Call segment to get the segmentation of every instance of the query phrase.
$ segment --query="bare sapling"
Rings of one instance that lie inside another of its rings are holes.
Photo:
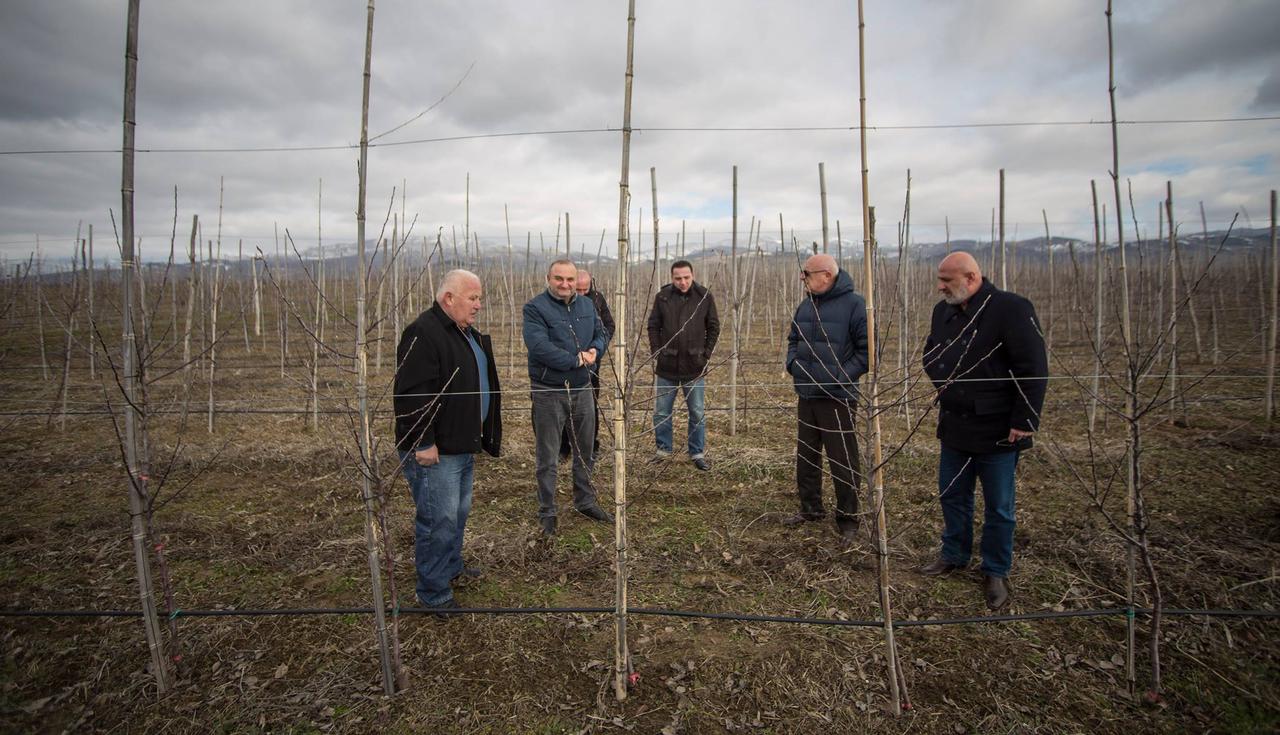
[[[882,465],[882,438],[877,394],[879,369],[878,340],[875,329],[875,268],[874,212],[869,202],[869,173],[866,140],[867,120],[866,116],[865,29],[863,1],[858,0],[859,126],[860,162],[863,227],[864,288],[867,309],[868,366],[866,389],[871,435],[870,449],[873,504],[876,511],[877,580],[889,681],[889,713],[896,717],[910,704],[906,697],[899,667],[890,596],[889,566],[884,499],[884,469]]]
[[[376,499],[369,467],[374,464],[373,451],[372,418],[368,400],[368,357],[365,308],[367,297],[367,268],[365,234],[368,146],[368,118],[375,0],[369,0],[368,6],[362,86],[362,97],[357,209],[357,252],[358,267],[356,296],[355,359],[359,453],[362,459],[361,473],[367,555],[375,620],[375,631],[378,642],[384,693],[393,695],[403,681],[395,664],[399,654],[392,651],[392,632],[386,624],[386,603],[382,588],[382,570],[379,553]]]
[[[141,463],[138,406],[134,400],[140,382],[135,367],[135,338],[132,318],[134,250],[134,146],[140,0],[129,0],[126,41],[122,157],[121,296],[122,324],[121,357],[124,400],[124,454],[132,531],[132,544],[143,615],[142,619],[151,663],[151,673],[161,694],[168,690],[170,675],[169,662],[163,651],[163,643],[153,590],[151,563],[146,542],[148,537],[144,515],[146,510],[148,473],[146,466]],[[145,422],[141,433],[145,436]]]

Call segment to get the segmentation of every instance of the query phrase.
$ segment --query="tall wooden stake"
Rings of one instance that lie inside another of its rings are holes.
[[[878,351],[875,322],[874,236],[872,226],[872,212],[869,202],[868,167],[866,137],[865,26],[862,0],[858,0],[859,124],[863,225],[864,277],[864,289],[867,309],[868,367],[866,390],[871,427],[872,478],[873,502],[876,512],[876,518],[879,594],[886,647],[890,697],[890,712],[895,716],[901,715],[902,699],[899,684],[896,644],[891,612],[886,523],[884,504],[884,476],[882,462],[882,439],[878,401]]]
[[[731,294],[733,338],[733,347],[730,358],[730,421],[729,436],[735,436],[737,427],[737,390],[739,363],[739,328],[740,316],[739,277],[737,255],[738,187],[737,165],[732,166],[732,227],[730,269],[731,275]]]
[[[614,692],[620,702],[626,698],[630,672],[630,658],[627,636],[628,591],[627,582],[627,487],[626,468],[628,437],[626,421],[626,403],[629,384],[627,354],[627,289],[629,254],[628,212],[629,194],[629,175],[635,15],[635,0],[629,0],[626,69],[625,73],[621,168],[619,188],[618,241],[618,272],[615,296],[615,308],[619,317],[616,321],[616,333],[613,337],[615,367],[617,378],[614,391],[613,421],[614,427],[615,562],[615,647]]]
[[[1269,295],[1271,309],[1267,350],[1267,376],[1265,406],[1265,417],[1269,430],[1275,414],[1274,408],[1275,404],[1274,394],[1276,363],[1277,330],[1280,311],[1280,305],[1277,300],[1280,288],[1280,253],[1277,249],[1277,190],[1270,190],[1270,243],[1271,273]]]
[[[821,209],[822,243],[822,251],[824,254],[828,253],[829,247],[828,212],[827,193],[825,181],[825,169],[823,161],[818,163]]]
[[[375,505],[370,475],[374,463],[371,418],[368,401],[368,354],[366,328],[367,270],[365,237],[367,182],[368,118],[371,71],[371,58],[375,0],[369,0],[367,8],[366,44],[363,70],[357,221],[358,273],[355,298],[356,314],[356,364],[359,437],[362,466],[361,472],[367,554],[372,590],[372,598],[384,691],[388,695],[396,693],[396,678],[394,673],[386,618],[376,528]]]
[[[1009,287],[1007,264],[1007,256],[1005,234],[1005,172],[1003,168],[999,170],[999,245],[1001,281],[1000,288],[1007,291]]]
[[[125,399],[124,414],[126,455],[132,543],[146,638],[152,670],[160,694],[169,688],[170,669],[163,652],[163,642],[154,597],[151,564],[147,546],[146,516],[148,472],[141,459],[138,407],[134,400],[139,391],[136,363],[133,311],[134,253],[134,152],[140,0],[130,0],[128,7],[123,117],[121,235],[122,259],[121,299],[122,321],[121,367]]]
[[[1095,356],[1088,416],[1089,432],[1094,432],[1101,385],[1100,380],[1104,360],[1103,339],[1103,279],[1104,275],[1103,236],[1099,214],[1096,181],[1091,179],[1091,188],[1095,244],[1094,255],[1094,347]]]

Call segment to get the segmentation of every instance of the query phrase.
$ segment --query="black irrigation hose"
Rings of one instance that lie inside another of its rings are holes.
[[[899,620],[894,622],[894,628],[925,627],[1054,619],[1139,615],[1148,616],[1154,612],[1149,608],[1106,608],[1088,610],[1034,612],[1030,613],[917,620]],[[720,613],[650,608],[631,608],[628,613],[635,615],[671,617],[843,627],[883,627],[883,621]],[[406,607],[390,610],[399,614],[463,615],[467,614],[505,615],[568,614],[612,614],[616,610],[611,607],[522,607],[512,608],[490,607],[436,609],[419,607]],[[164,614],[173,619],[184,617],[245,617],[373,614],[372,607],[354,608],[304,608],[201,610],[177,610]],[[10,610],[0,610],[0,617],[57,618],[105,618],[142,617],[141,611],[123,610]],[[1280,619],[1279,610],[1205,609],[1166,608],[1161,615]]]

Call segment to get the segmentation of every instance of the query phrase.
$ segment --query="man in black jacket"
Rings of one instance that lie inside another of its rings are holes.
[[[705,472],[711,468],[705,454],[706,433],[704,373],[719,336],[720,326],[714,299],[706,287],[694,281],[692,264],[686,260],[676,260],[670,268],[672,282],[658,291],[648,318],[647,329],[651,354],[655,362],[656,398],[654,420],[657,460],[669,459],[673,450],[673,430],[671,416],[677,390],[683,392],[688,410],[688,451],[695,467]]]
[[[855,423],[859,393],[858,382],[868,369],[868,341],[865,299],[855,292],[852,278],[829,254],[816,254],[806,259],[801,272],[807,294],[795,310],[789,333],[785,367],[793,379],[797,400],[796,479],[799,511],[782,522],[793,527],[825,517],[822,493],[822,454],[825,449],[836,499],[835,526],[840,536],[849,542],[858,538],[857,494],[861,478]]]
[[[415,502],[415,562],[417,573],[417,598],[428,608],[457,608],[451,581],[460,576],[477,576],[478,571],[464,567],[461,554],[465,526],[471,506],[475,453],[482,450],[496,457],[500,454],[501,432],[500,386],[490,338],[473,328],[481,306],[482,286],[479,278],[467,270],[447,272],[436,294],[436,302],[405,329],[398,344],[394,402],[396,439],[403,471]]]
[[[972,548],[975,480],[981,480],[984,503],[984,521],[980,548],[986,601],[990,609],[1001,609],[1011,596],[1007,578],[1012,560],[1015,519],[1015,473],[1020,451],[1029,448],[1038,427],[1046,389],[1047,355],[1033,305],[1024,297],[997,289],[983,276],[974,257],[959,250],[944,258],[938,267],[938,289],[944,299],[934,307],[930,333],[924,345],[923,364],[937,391],[938,421],[937,437],[941,440],[938,483],[944,522],[940,557],[919,570],[925,575],[941,575],[968,565]]]

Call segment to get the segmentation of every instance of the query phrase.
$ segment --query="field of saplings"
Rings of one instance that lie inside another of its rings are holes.
[[[796,501],[796,394],[782,364],[792,312],[804,297],[799,267],[810,246],[752,234],[725,248],[668,248],[628,267],[624,294],[616,259],[577,248],[571,253],[612,305],[627,361],[612,344],[602,366],[600,449],[592,475],[602,506],[619,515],[616,529],[570,512],[569,464],[559,465],[560,533],[545,538],[538,527],[529,382],[520,322],[522,304],[543,289],[550,249],[407,239],[390,231],[360,259],[268,243],[230,256],[227,243],[148,254],[140,269],[76,258],[9,264],[0,287],[0,495],[0,718],[15,732],[802,732],[1268,732],[1280,727],[1279,439],[1274,430],[1274,281],[1267,229],[1105,245],[1060,239],[881,248],[868,268],[860,244],[840,243],[840,262],[874,306],[876,369],[863,379],[857,431],[862,470],[857,539],[842,538],[831,522],[786,526]],[[994,614],[984,604],[977,567],[937,579],[916,571],[937,556],[940,525],[934,392],[920,365],[939,260],[948,248],[971,250],[992,282],[1034,301],[1048,348],[1050,380],[1039,434],[1019,463],[1011,605]],[[443,274],[457,266],[477,272],[485,288],[478,329],[492,336],[502,394],[503,456],[479,456],[463,556],[481,575],[458,580],[459,615],[427,615],[414,597],[413,505],[394,450],[392,399],[398,333],[430,303]],[[674,457],[653,463],[654,373],[644,326],[654,295],[681,254],[716,298],[722,330],[706,376],[709,472],[697,472],[684,452],[686,408],[677,400]]]

